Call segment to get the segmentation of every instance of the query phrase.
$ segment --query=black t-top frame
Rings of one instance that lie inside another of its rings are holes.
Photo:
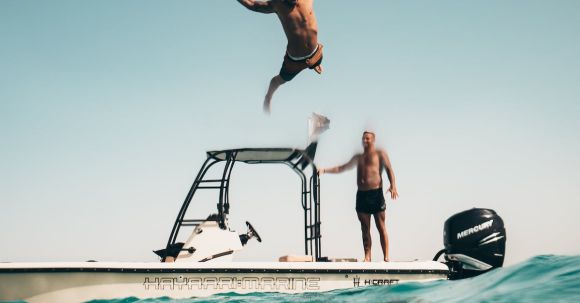
[[[305,254],[313,256],[316,261],[325,260],[321,257],[320,206],[320,181],[315,165],[313,161],[317,145],[314,141],[305,150],[289,148],[249,148],[208,151],[206,160],[201,168],[186,197],[176,219],[167,244],[166,252],[174,249],[181,227],[188,226],[196,226],[209,219],[187,219],[185,215],[195,193],[202,189],[219,191],[219,199],[217,205],[217,215],[211,218],[217,221],[221,228],[227,229],[227,216],[229,212],[229,189],[231,172],[236,162],[241,162],[249,164],[286,164],[300,177],[302,190],[301,201],[304,212],[304,226]],[[208,179],[204,176],[212,166],[221,162],[225,162],[221,179]],[[312,168],[309,179],[305,173],[308,167]]]

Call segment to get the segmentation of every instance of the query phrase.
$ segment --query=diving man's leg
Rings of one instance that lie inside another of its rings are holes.
[[[271,111],[271,100],[274,93],[278,88],[278,87],[287,82],[279,75],[277,75],[271,79],[269,86],[268,91],[264,99],[263,108],[264,112],[269,114]]]

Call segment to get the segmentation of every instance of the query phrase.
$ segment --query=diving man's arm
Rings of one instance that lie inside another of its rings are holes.
[[[270,1],[264,1],[244,0],[238,0],[238,2],[248,9],[257,12],[266,14],[273,13],[274,13],[274,9]]]

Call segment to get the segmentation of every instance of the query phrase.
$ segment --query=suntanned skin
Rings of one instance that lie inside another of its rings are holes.
[[[390,183],[389,190],[391,199],[396,200],[398,197],[394,173],[387,153],[382,149],[375,148],[375,134],[370,132],[364,132],[362,140],[364,153],[354,155],[351,160],[344,164],[336,167],[319,169],[319,175],[326,173],[340,173],[357,166],[357,182],[358,190],[364,191],[375,189],[382,187],[382,173],[385,168]],[[365,256],[364,261],[371,262],[371,248],[372,244],[370,232],[370,227],[371,215],[363,212],[357,212],[358,217],[361,224],[362,236]],[[388,252],[388,237],[385,225],[385,210],[374,214],[375,224],[379,232],[381,244],[385,262],[389,261]]]
[[[287,46],[287,52],[294,57],[301,57],[309,55],[314,51],[318,44],[317,36],[318,28],[316,18],[313,9],[313,0],[297,0],[294,7],[289,6],[285,0],[258,1],[250,0],[237,0],[245,7],[253,11],[266,14],[275,13],[278,17],[281,23],[288,41]],[[277,75],[271,79],[269,87],[263,103],[263,108],[266,113],[270,113],[271,109],[271,100],[274,93],[280,85],[284,84],[286,81]]]

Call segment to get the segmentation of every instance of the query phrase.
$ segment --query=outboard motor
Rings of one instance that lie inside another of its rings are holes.
[[[502,219],[497,214],[494,210],[488,209],[475,208],[458,213],[447,219],[444,225],[444,242],[445,248],[436,255],[434,260],[437,260],[443,252],[450,270],[449,279],[454,280],[475,276],[483,273],[503,265],[505,251],[506,233]]]

